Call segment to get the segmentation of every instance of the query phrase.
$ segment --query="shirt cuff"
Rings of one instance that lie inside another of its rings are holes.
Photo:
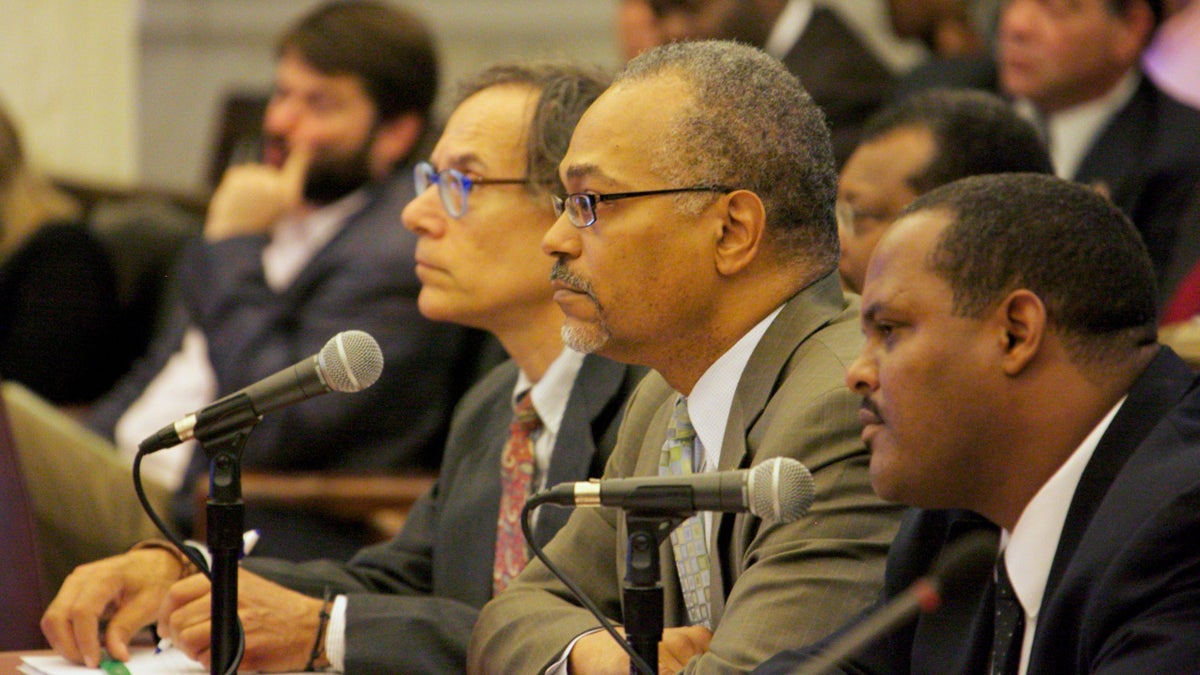
[[[563,651],[560,657],[546,668],[545,675],[569,675],[569,657],[574,646],[580,639],[596,632],[604,630],[603,628],[597,628],[578,635],[571,641]]]
[[[330,668],[336,672],[345,672],[345,642],[346,612],[348,604],[347,595],[337,595],[334,600],[331,610],[325,638],[325,650],[326,656],[330,663]]]

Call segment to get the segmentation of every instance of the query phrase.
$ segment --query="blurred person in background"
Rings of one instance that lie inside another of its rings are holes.
[[[620,58],[624,61],[630,60],[643,51],[663,43],[665,39],[659,20],[649,0],[618,0],[614,21],[614,27]]]
[[[17,126],[7,112],[0,108],[0,378],[17,381],[58,406],[87,404],[107,391],[129,364],[129,355],[120,343],[120,306],[116,274],[104,248],[82,222],[82,207],[27,163]]]
[[[839,268],[844,288],[861,294],[869,259],[876,243],[906,205],[918,196],[936,187],[970,175],[1012,172],[1053,173],[1049,156],[1033,125],[1019,117],[1003,99],[983,91],[937,89],[915,95],[880,111],[866,122],[861,142],[842,169],[838,183],[840,256]]]
[[[265,416],[250,435],[241,460],[246,471],[364,473],[437,468],[453,404],[477,373],[478,335],[462,327],[430,321],[419,314],[416,298],[421,287],[414,271],[415,236],[402,227],[398,214],[413,195],[410,156],[425,133],[438,82],[438,62],[432,37],[416,16],[394,5],[359,1],[323,3],[289,27],[278,42],[274,89],[264,116],[261,161],[228,168],[210,203],[202,237],[183,251],[173,274],[179,297],[170,320],[144,359],[95,409],[88,422],[131,457],[139,442],[168,423],[316,353],[337,332],[356,328],[374,336],[386,360],[380,379],[364,392],[320,397]],[[264,532],[258,552],[296,559],[324,556],[345,559],[368,541],[367,529],[325,514],[249,504],[245,523]],[[183,532],[191,530],[194,485],[209,472],[205,455],[182,446],[151,455],[146,470],[177,490],[175,515]]]
[[[1075,0],[1071,2],[1045,2],[1041,0],[1010,0],[1002,5],[998,33],[998,69],[1001,89],[1014,99],[1018,112],[1035,123],[1044,135],[1057,176],[1089,185],[1107,196],[1128,215],[1143,237],[1156,270],[1159,307],[1196,260],[1180,259],[1182,237],[1196,236],[1180,219],[1200,191],[1200,111],[1176,100],[1143,74],[1140,59],[1165,14],[1162,0]]]
[[[834,9],[819,5],[812,0],[648,0],[656,15],[666,41],[697,39],[728,39],[759,47],[782,62],[796,76],[825,114],[832,135],[835,158],[840,167],[856,144],[862,123],[883,102],[894,82],[895,76]]]
[[[949,87],[956,88],[972,88],[995,91],[998,85],[994,53],[995,32],[1000,4],[998,0],[889,0],[888,5],[891,24],[898,37],[918,39],[930,50],[931,58],[900,77],[892,93],[892,100],[898,100],[925,89]]]

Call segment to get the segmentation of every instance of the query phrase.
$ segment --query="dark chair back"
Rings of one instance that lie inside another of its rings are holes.
[[[45,606],[41,595],[40,564],[37,546],[32,504],[25,489],[16,449],[9,426],[7,413],[0,397],[0,609],[0,651],[46,648],[47,645],[40,631],[39,621]]]

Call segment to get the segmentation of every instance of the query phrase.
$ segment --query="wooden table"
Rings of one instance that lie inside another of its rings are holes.
[[[49,650],[26,650],[24,651],[16,651],[0,652],[0,675],[10,675],[19,673],[18,668],[22,664],[21,657],[27,655],[41,654],[44,655],[53,653]]]

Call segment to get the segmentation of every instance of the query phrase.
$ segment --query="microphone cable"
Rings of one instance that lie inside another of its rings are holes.
[[[135,492],[146,514],[165,537],[173,545],[212,583],[212,578],[208,562],[197,550],[183,542],[171,529],[153,508],[145,492],[141,477],[141,462],[146,453],[143,449],[139,448],[133,462],[132,475]],[[237,637],[234,651],[225,675],[236,675],[245,652],[245,635],[242,623],[239,615],[236,619]]]
[[[545,492],[539,492],[528,499],[522,509],[520,521],[523,534],[527,544],[535,555],[571,592],[582,605],[591,612],[609,634],[630,657],[632,665],[643,675],[657,675],[656,671],[650,667],[625,638],[618,633],[614,625],[578,585],[557,567],[544,553],[533,537],[530,518],[532,510],[547,502],[550,495]]]

